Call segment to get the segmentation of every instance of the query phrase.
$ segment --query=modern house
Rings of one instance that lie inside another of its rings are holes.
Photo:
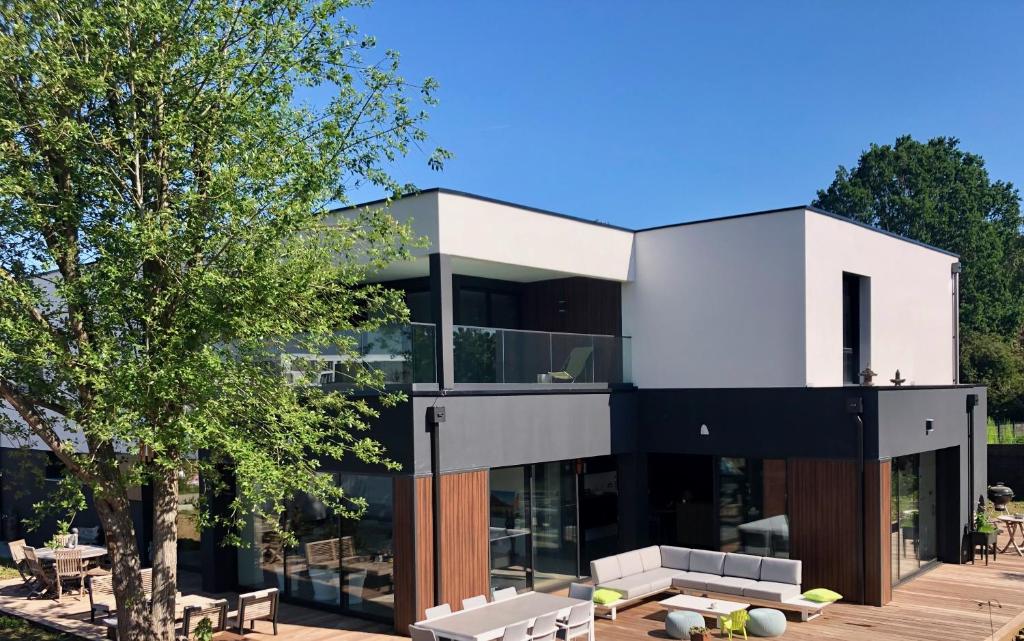
[[[250,523],[251,546],[228,555],[214,545],[216,532],[205,533],[192,556],[209,589],[278,586],[287,600],[393,622],[402,632],[430,606],[488,592],[493,586],[552,591],[588,574],[591,559],[655,542],[802,559],[804,586],[836,589],[850,601],[879,606],[890,600],[892,587],[937,562],[960,563],[974,499],[985,489],[985,389],[958,381],[957,256],[803,205],[637,231],[439,188],[396,200],[390,210],[430,241],[410,261],[390,266],[375,278],[405,292],[413,324],[363,338],[364,359],[410,395],[407,403],[383,410],[373,432],[403,469],[392,475],[348,460],[324,463],[340,485],[370,500],[368,514],[356,523],[337,519],[309,497],[297,497],[282,519],[298,534],[300,546],[283,550],[267,523]],[[335,365],[325,358],[322,385],[343,387]],[[5,467],[3,511],[17,502]]]

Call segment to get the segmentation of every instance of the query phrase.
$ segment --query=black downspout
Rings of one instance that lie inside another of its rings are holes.
[[[978,403],[978,395],[973,393],[966,396],[967,427],[968,429],[968,489],[967,512],[967,522],[969,530],[973,531],[974,515],[974,501],[975,485],[974,462],[975,452],[974,433],[975,429],[974,418],[974,408]]]
[[[847,412],[852,414],[856,430],[856,441],[857,449],[856,460],[857,511],[857,539],[856,550],[858,574],[858,586],[859,602],[865,605],[866,593],[865,550],[865,537],[864,533],[866,504],[865,497],[864,432],[863,409],[863,397],[849,397],[847,401]]]
[[[433,585],[434,595],[433,604],[439,606],[442,602],[441,598],[442,578],[441,531],[441,490],[440,485],[441,479],[440,456],[440,424],[445,421],[445,407],[433,405],[427,409],[427,422],[430,430],[432,487],[432,532],[434,559],[434,568]]]

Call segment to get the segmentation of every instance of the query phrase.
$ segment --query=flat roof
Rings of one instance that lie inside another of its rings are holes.
[[[570,220],[582,223],[635,233],[639,233],[677,227],[726,221],[750,217],[774,214],[802,209],[822,215],[953,257],[959,258],[958,254],[903,235],[888,231],[875,226],[812,205],[800,204],[788,207],[776,208],[713,217],[642,228],[630,228],[504,200],[463,191],[440,187],[433,187],[419,190],[391,199],[396,200],[431,193],[437,193],[460,196]],[[339,212],[388,202],[387,197],[354,205],[337,208],[332,212]]]

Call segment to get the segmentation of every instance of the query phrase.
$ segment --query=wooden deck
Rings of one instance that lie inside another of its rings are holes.
[[[893,602],[881,608],[840,603],[833,605],[818,619],[803,623],[791,619],[782,641],[842,640],[847,641],[931,641],[950,638],[986,640],[995,631],[992,641],[1008,641],[1024,623],[1024,558],[1012,552],[987,565],[940,565],[895,589]],[[245,641],[389,641],[401,639],[393,634],[390,626],[282,603],[280,615],[280,635],[272,636],[269,624],[257,621],[258,632],[245,634]],[[23,617],[90,640],[101,641],[103,630],[88,622],[88,601],[67,597],[59,604],[50,600],[28,600],[19,580],[0,583],[0,612]],[[600,641],[634,641],[646,639],[667,639],[664,630],[665,611],[653,599],[620,612],[616,621],[598,620],[596,637]],[[988,600],[1000,604],[992,608],[990,624]],[[233,604],[236,595],[210,595],[226,597]]]
[[[256,632],[247,632],[242,638],[232,635],[216,635],[226,640],[243,638],[247,641],[396,641],[404,637],[394,636],[391,625],[376,623],[328,612],[281,603],[279,614],[279,635],[273,636],[271,623],[256,621]],[[53,600],[26,599],[27,591],[19,579],[0,583],[0,613],[21,617],[59,631],[70,633],[90,641],[105,641],[105,631],[101,626],[90,623],[88,598],[84,596],[80,602],[73,596],[65,596],[60,603]],[[229,607],[234,608],[237,601],[236,594],[207,595],[228,599]]]
[[[830,606],[820,618],[807,622],[794,621],[792,614],[782,641],[814,641],[840,639],[844,641],[932,641],[944,639],[985,640],[995,631],[993,641],[1007,641],[1024,625],[1024,559],[1012,551],[986,566],[981,561],[976,565],[939,565],[894,589],[892,602],[882,608],[838,603]],[[646,639],[670,639],[664,632],[665,611],[658,606],[658,600],[666,595],[621,611],[615,621],[598,620],[596,637],[601,641],[634,641]],[[988,600],[1001,604],[992,608],[990,623]]]

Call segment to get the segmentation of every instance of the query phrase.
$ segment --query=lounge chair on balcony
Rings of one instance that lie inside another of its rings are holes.
[[[583,347],[577,347],[572,349],[561,371],[548,373],[552,380],[559,382],[574,382],[584,373],[585,369],[593,354],[593,346],[585,346]]]

